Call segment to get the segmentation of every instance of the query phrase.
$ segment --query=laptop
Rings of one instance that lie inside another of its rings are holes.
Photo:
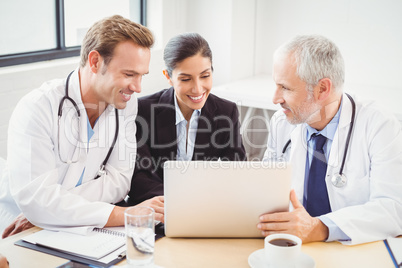
[[[165,226],[165,236],[170,237],[228,237],[242,237],[247,238],[262,237],[261,231],[257,229],[260,215],[270,212],[288,211],[291,180],[291,167],[289,163],[283,162],[249,162],[227,161],[166,161],[164,165]]]

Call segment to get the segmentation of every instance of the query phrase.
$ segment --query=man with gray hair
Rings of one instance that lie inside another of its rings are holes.
[[[380,108],[373,102],[364,102],[343,92],[344,74],[344,62],[341,54],[336,45],[325,37],[314,35],[310,36],[299,36],[277,49],[274,55],[273,76],[276,86],[273,102],[281,105],[282,110],[276,112],[271,121],[267,150],[265,156],[265,161],[288,161],[292,166],[293,171],[290,198],[293,209],[289,212],[269,213],[261,216],[258,227],[264,235],[281,232],[295,234],[302,239],[303,243],[317,241],[340,241],[346,244],[364,243],[402,234],[402,182],[400,178],[402,171],[402,140],[401,125],[392,114]]]

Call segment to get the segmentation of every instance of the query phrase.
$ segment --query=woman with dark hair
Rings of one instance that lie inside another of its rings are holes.
[[[154,196],[163,195],[163,163],[168,160],[197,160],[201,161],[220,160],[240,161],[247,160],[240,133],[239,113],[235,103],[220,98],[210,93],[212,88],[212,52],[206,40],[197,33],[185,33],[172,38],[165,47],[164,58],[166,68],[163,73],[171,87],[147,96],[138,99],[137,132],[137,155],[134,174],[132,180],[130,195],[130,203],[139,203]]]

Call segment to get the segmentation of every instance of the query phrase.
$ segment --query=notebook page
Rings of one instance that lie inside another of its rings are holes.
[[[387,241],[390,248],[393,254],[395,259],[398,264],[402,263],[402,237],[398,237],[400,238],[387,238]]]
[[[40,231],[23,238],[24,241],[35,244],[48,247],[54,249],[72,254],[78,256],[91,259],[99,259],[125,245],[125,239],[124,235],[115,235],[108,233],[93,231],[85,236],[70,233],[45,230]]]

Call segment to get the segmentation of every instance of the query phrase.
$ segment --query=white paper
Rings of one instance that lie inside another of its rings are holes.
[[[102,258],[109,257],[110,253],[118,251],[116,257],[125,249],[120,249],[125,246],[125,236],[99,232],[92,232],[86,236],[63,232],[57,232],[46,230],[41,230],[41,231],[34,233],[23,238],[24,241],[34,244],[45,246],[62,252],[66,252],[74,255],[90,259],[98,260]]]
[[[387,241],[390,248],[392,252],[397,263],[398,264],[402,263],[402,237],[398,237],[400,238],[387,238]]]

